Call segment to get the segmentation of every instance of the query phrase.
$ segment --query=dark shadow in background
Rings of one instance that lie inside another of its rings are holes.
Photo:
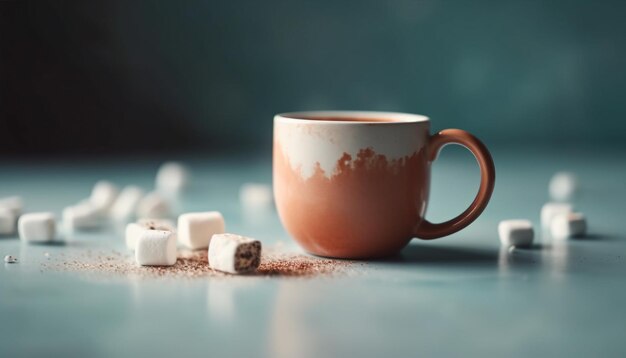
[[[184,150],[270,152],[272,114],[285,111],[313,109],[360,109],[414,112],[431,115],[434,130],[457,126],[476,133],[490,145],[500,143],[526,145],[576,143],[626,143],[626,107],[622,104],[626,86],[626,71],[622,71],[626,50],[626,1],[582,1],[578,0],[536,1],[445,0],[345,1],[121,1],[0,1],[0,156],[16,155],[168,153]]]
[[[72,2],[10,2],[0,4],[0,32],[2,40],[1,70],[2,74],[0,120],[0,148],[2,153],[21,154],[90,153],[120,153],[132,150],[170,150],[186,146],[191,138],[167,100],[133,87],[128,83],[128,64],[123,61],[123,50],[111,35],[112,20],[115,15],[114,9],[104,3]]]

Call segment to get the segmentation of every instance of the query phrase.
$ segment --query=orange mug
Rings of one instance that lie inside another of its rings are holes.
[[[468,132],[457,129],[447,129],[431,136],[429,132],[429,118],[421,115],[384,112],[338,111],[278,114],[274,118],[273,166],[274,195],[281,222],[288,232],[306,251],[319,256],[356,259],[383,257],[397,253],[415,237],[428,240],[450,235],[466,227],[478,217],[487,205],[493,191],[495,180],[495,169],[491,155],[482,142]],[[429,195],[431,165],[441,148],[448,144],[459,144],[470,150],[477,159],[480,167],[481,181],[478,193],[469,208],[456,217],[446,222],[434,224],[424,219]]]

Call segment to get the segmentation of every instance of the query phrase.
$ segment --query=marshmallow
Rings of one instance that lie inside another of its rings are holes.
[[[137,242],[139,238],[143,233],[146,229],[145,227],[137,223],[127,223],[125,230],[125,242],[128,249],[134,251],[136,248]]]
[[[261,256],[261,243],[254,239],[232,234],[225,233],[213,235],[210,241],[208,253],[208,259],[210,267],[216,270],[234,274],[251,272],[256,270],[260,264]]]
[[[177,259],[176,254],[176,234],[170,231],[158,230],[144,230],[142,234],[138,238],[135,251],[136,262],[140,265],[145,266],[170,266],[175,264]]]
[[[136,186],[125,186],[115,201],[111,209],[111,215],[113,219],[120,221],[127,221],[131,220],[134,216],[138,205],[145,192],[140,188]]]
[[[500,222],[498,226],[498,232],[500,240],[503,246],[511,246],[528,247],[532,245],[534,234],[532,223],[529,220],[519,219],[513,220],[505,220]]]
[[[39,213],[28,213],[21,216],[18,221],[18,232],[21,239],[27,242],[39,243],[52,241],[55,237],[56,227],[55,217],[53,213],[49,212],[43,212]]]
[[[176,232],[173,226],[173,223],[169,220],[144,219],[140,219],[135,223],[131,223],[127,224],[125,232],[125,240],[127,248],[131,250],[135,250],[138,239],[142,235],[145,230],[160,230],[165,231]]]
[[[559,203],[549,202],[544,204],[541,210],[541,225],[544,230],[549,230],[550,226],[552,220],[556,215],[569,213],[573,211],[572,205],[564,203]]]
[[[85,229],[93,229],[98,227],[100,223],[100,214],[101,212],[98,208],[91,204],[91,201],[85,201],[76,205],[65,208],[62,213],[63,224],[66,229],[72,231],[78,229],[78,230]]]
[[[91,195],[89,199],[90,203],[99,211],[104,214],[110,210],[114,203],[118,195],[119,191],[117,187],[113,184],[107,181],[98,181],[94,186],[92,190]]]
[[[178,219],[178,239],[181,244],[191,249],[195,249],[208,248],[211,237],[215,234],[220,234],[225,232],[225,225],[223,216],[218,211],[212,211],[210,212],[206,212],[188,213],[180,215]]]
[[[155,183],[156,189],[160,192],[174,194],[181,192],[189,185],[189,171],[183,164],[176,162],[167,162],[160,167],[157,173]]]
[[[577,182],[576,178],[572,173],[564,172],[557,172],[551,179],[549,185],[549,192],[550,196],[553,200],[560,201],[566,201],[572,198],[576,192],[577,186]]]
[[[6,208],[12,211],[14,216],[17,218],[21,215],[23,208],[23,202],[21,197],[17,196],[10,196],[12,197],[7,197],[0,199],[0,208]]]
[[[169,205],[165,199],[156,192],[151,192],[141,199],[137,207],[137,217],[158,218],[163,218],[168,217],[170,213],[170,209]]]
[[[271,186],[263,184],[253,183],[246,183],[241,186],[239,193],[240,202],[245,206],[256,207],[267,207],[271,205],[273,201],[273,197],[272,190]]]
[[[586,221],[585,216],[581,213],[566,213],[562,214],[556,215],[551,222],[550,229],[551,236],[555,239],[567,239],[567,238],[584,236],[586,232]]]
[[[16,217],[11,209],[3,207],[0,207],[0,235],[11,235],[15,233],[16,225]]]

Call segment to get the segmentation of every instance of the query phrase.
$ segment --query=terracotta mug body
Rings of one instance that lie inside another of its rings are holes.
[[[432,239],[448,235],[467,226],[479,216],[491,196],[495,180],[495,170],[490,154],[481,142],[469,133],[453,129],[430,136],[429,119],[424,116],[404,113],[333,111],[329,112],[306,112],[281,114],[274,117],[273,178],[275,200],[281,221],[288,233],[307,251],[316,255],[339,258],[371,258],[388,256],[397,253],[413,238]],[[481,168],[481,186],[474,202],[464,213],[445,223],[433,224],[424,219],[428,203],[431,164],[441,147],[450,143],[463,144],[475,154]]]

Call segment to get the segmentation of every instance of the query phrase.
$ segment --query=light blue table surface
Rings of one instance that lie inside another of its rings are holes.
[[[181,357],[190,356],[225,357],[392,357],[399,356],[626,357],[626,152],[606,149],[545,151],[535,150],[493,150],[498,177],[493,199],[483,215],[466,230],[435,242],[414,240],[398,257],[357,266],[350,275],[306,278],[235,277],[231,279],[143,280],[120,277],[104,280],[78,272],[59,272],[42,268],[42,262],[62,262],[61,253],[79,255],[89,250],[125,250],[122,238],[110,229],[77,235],[64,246],[36,246],[23,244],[15,237],[0,238],[0,256],[13,255],[21,260],[16,264],[0,264],[0,356],[135,357]],[[3,161],[0,165],[0,197],[17,194],[24,198],[27,212],[50,210],[60,214],[63,207],[85,198],[96,180],[108,179],[120,185],[137,184],[150,190],[159,160],[122,158],[103,160],[69,160]],[[288,250],[299,251],[281,227],[275,212],[248,216],[239,205],[238,188],[244,182],[271,182],[270,157],[182,157],[193,171],[193,187],[182,199],[178,211],[221,210],[227,220],[228,230],[257,238],[269,246],[282,241]],[[539,209],[547,199],[547,187],[550,176],[561,168],[575,172],[581,181],[581,191],[574,204],[588,216],[590,237],[556,243],[541,237],[532,249],[502,250],[496,232],[497,222],[509,218],[530,218],[538,229]],[[448,219],[468,206],[478,186],[478,170],[472,157],[462,150],[446,148],[433,168],[433,182],[428,216],[433,222]]]

